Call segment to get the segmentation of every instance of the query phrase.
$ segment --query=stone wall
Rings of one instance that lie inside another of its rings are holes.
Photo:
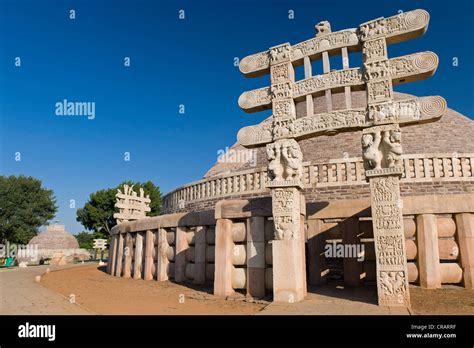
[[[163,215],[119,224],[112,229],[112,240],[109,253],[108,272],[113,275],[128,278],[163,281],[172,280],[176,282],[194,284],[214,284],[214,294],[227,296],[240,292],[253,297],[263,297],[272,294],[273,259],[271,242],[274,233],[270,198],[261,198],[222,200],[209,211]],[[443,284],[458,284],[472,289],[474,276],[474,193],[464,194],[406,196],[403,201],[404,230],[408,265],[409,281],[427,288],[439,288]],[[375,258],[370,207],[370,199],[359,196],[357,199],[310,202],[306,205],[305,233],[306,245],[306,261],[308,272],[308,283],[315,285],[334,280],[353,286],[375,281]],[[352,258],[325,258],[324,245],[333,241],[337,244],[359,243],[364,245],[364,261],[358,262]]]

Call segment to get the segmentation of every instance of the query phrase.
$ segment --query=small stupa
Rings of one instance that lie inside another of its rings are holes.
[[[59,225],[56,220],[55,223],[48,225],[46,231],[42,232],[38,235],[32,238],[28,245],[37,245],[39,249],[78,249],[79,245],[76,238],[71,234],[65,230],[65,225]]]
[[[38,235],[32,238],[28,244],[29,246],[33,246],[38,252],[38,261],[46,259],[51,259],[51,264],[62,264],[69,263],[76,261],[88,260],[90,258],[90,254],[87,250],[79,248],[79,244],[76,238],[71,234],[65,230],[65,225],[60,225],[57,220],[54,223],[47,226],[46,231],[42,232]]]

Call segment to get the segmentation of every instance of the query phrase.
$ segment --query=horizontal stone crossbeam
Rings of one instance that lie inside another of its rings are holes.
[[[312,59],[319,59],[324,51],[333,54],[340,54],[342,48],[347,47],[349,51],[361,51],[360,43],[361,39],[358,34],[358,30],[354,28],[329,33],[315,37],[300,43],[290,46],[290,60],[295,65],[302,65],[305,57]],[[374,21],[383,22],[386,29],[385,37],[388,44],[396,43],[414,38],[420,36],[426,31],[429,20],[429,13],[424,10],[418,9],[386,18],[379,18]],[[260,53],[253,54],[242,59],[239,66],[241,72],[249,77],[261,76],[270,72],[270,66],[272,58],[271,53],[271,49]],[[362,41],[370,37],[370,32],[362,35]],[[361,25],[361,27],[370,23],[370,21]]]
[[[291,87],[292,98],[297,102],[305,100],[306,96],[311,95],[315,96],[321,94],[326,90],[342,90],[346,87],[351,87],[352,90],[363,90],[366,82],[366,75],[372,75],[380,78],[385,74],[390,77],[393,85],[411,82],[417,80],[425,79],[433,75],[438,65],[439,59],[435,53],[427,51],[390,59],[386,62],[368,62],[365,69],[359,68],[346,69],[333,71],[295,82]],[[265,87],[242,93],[238,101],[240,107],[247,112],[253,112],[271,108],[272,104],[273,93],[271,87]]]
[[[370,127],[376,125],[388,123],[397,123],[401,125],[411,125],[424,122],[434,121],[443,115],[446,110],[446,101],[441,96],[431,96],[429,97],[413,98],[395,102],[383,103],[368,107],[368,112],[365,108],[346,110],[341,110],[302,117],[295,120],[290,129],[286,128],[282,130],[281,136],[291,136],[297,139],[340,131],[355,130]],[[272,134],[272,123],[264,123],[258,125],[245,127],[239,130],[237,137],[239,143],[246,147],[259,146],[273,141],[278,135]]]

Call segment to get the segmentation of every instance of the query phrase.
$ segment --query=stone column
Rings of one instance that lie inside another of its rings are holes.
[[[132,250],[133,252],[133,241],[131,233],[126,233],[124,255],[123,278],[130,278],[131,276]]]
[[[393,108],[393,93],[391,72],[387,52],[386,32],[377,33],[369,27],[380,27],[382,20],[379,19],[363,24],[358,28],[361,34],[364,78],[366,84],[367,110],[368,118],[374,126],[363,130],[362,144],[365,173],[370,185],[374,240],[376,259],[376,274],[379,305],[390,306],[410,306],[409,288],[404,234],[403,227],[402,204],[400,196],[399,179],[403,173],[402,160],[401,132],[393,117],[384,117],[380,110]]]
[[[322,51],[323,70],[325,74],[330,72],[330,64],[329,55],[327,51],[323,52]],[[327,112],[331,112],[333,107],[332,106],[332,93],[330,89],[325,90],[326,108]]]
[[[296,187],[272,188],[272,203],[273,217],[275,225],[275,238],[272,242],[273,272],[273,285],[274,301],[290,303],[302,301],[307,294],[306,284],[304,236],[301,224],[300,190]]]
[[[306,285],[306,274],[303,272],[305,268],[304,244],[297,240],[272,240],[273,266],[273,288],[274,296],[273,300],[276,302],[290,303],[302,301],[305,297],[307,292]]]
[[[460,214],[456,214],[455,219],[456,223],[458,240],[459,244],[461,261],[461,266],[463,270],[463,278],[464,286],[469,289],[474,289],[474,222],[474,218],[473,214],[465,213]]]
[[[109,253],[107,265],[107,273],[112,275],[115,268],[116,259],[117,253],[117,235],[112,235],[111,238],[111,242],[109,248]]]
[[[306,56],[304,58],[304,75],[305,79],[308,79],[312,77],[312,69],[310,57]],[[309,116],[314,114],[314,105],[313,96],[311,95],[307,95],[306,98],[306,114]]]
[[[232,237],[232,221],[229,219],[217,219],[215,233],[215,265],[214,288],[214,294],[218,296],[228,296],[234,293],[232,286],[232,272],[233,268],[232,261],[232,251],[234,243]]]
[[[145,259],[144,272],[143,279],[145,280],[149,280],[153,279],[152,269],[153,261],[154,236],[154,234],[152,230],[147,230],[146,232],[145,243]]]
[[[164,281],[168,280],[168,276],[167,269],[169,262],[167,256],[168,248],[169,246],[167,240],[167,232],[164,228],[160,228],[158,232],[157,258],[157,281]]]
[[[250,217],[247,221],[247,244],[246,248],[247,266],[247,294],[252,297],[259,298],[263,298],[265,295],[265,238],[264,233],[265,217],[256,216],[254,217]]]
[[[185,276],[186,258],[185,256],[186,250],[189,246],[187,241],[186,230],[184,227],[176,227],[176,244],[175,267],[175,282],[185,282]]]
[[[363,263],[358,260],[359,255],[356,257],[347,257],[350,255],[346,255],[343,259],[344,279],[344,284],[348,286],[359,286],[361,283],[361,279],[360,277],[363,272]],[[361,245],[359,234],[359,218],[348,218],[342,222],[342,244],[351,246],[350,250],[356,251],[358,250],[358,246]]]
[[[118,247],[116,261],[116,266],[112,271],[114,275],[120,277],[122,274],[123,259],[124,245],[124,238],[122,233],[118,233]]]
[[[322,231],[323,227],[323,221],[319,219],[314,220],[307,220],[308,228],[308,238],[307,243],[308,247],[309,273],[309,284],[318,285],[326,283],[326,278],[324,278],[322,274],[325,270],[325,260],[324,251],[326,239]]]
[[[369,179],[371,196],[371,205],[373,224],[374,241],[376,257],[376,272],[378,296],[378,304],[384,306],[410,306],[409,288],[404,234],[403,227],[402,202],[400,198],[399,181],[399,174],[390,175],[386,173],[390,171],[396,172],[397,168],[389,168],[386,170],[370,170],[366,171],[366,175]]]
[[[207,228],[204,226],[197,226],[195,234],[195,248],[194,271],[194,278],[193,282],[196,284],[204,284],[206,280],[206,236],[206,232]]]
[[[421,214],[416,217],[416,222],[418,250],[418,265],[420,286],[429,289],[441,288],[440,258],[439,254],[438,237],[436,215],[432,214]]]
[[[140,232],[136,232],[135,250],[134,257],[133,279],[140,279],[142,274],[141,275],[142,271],[143,249],[143,234]]]
[[[350,86],[346,86],[344,87],[345,99],[345,108],[347,109],[351,109],[352,107],[351,92],[351,88]],[[343,47],[341,50],[343,69],[349,69],[349,60],[348,51],[347,47]]]
[[[273,268],[273,287],[274,301],[281,302],[292,302],[301,301],[306,294],[305,256],[303,226],[301,220],[301,183],[303,172],[302,162],[303,155],[299,146],[291,130],[296,119],[296,111],[293,96],[293,89],[295,77],[294,70],[291,60],[291,47],[288,43],[270,48],[270,70],[273,118],[272,131],[272,143],[267,144],[266,150],[269,162],[268,173],[270,180],[267,184],[271,191],[272,199],[272,209],[275,228],[275,238],[272,242]],[[309,67],[307,61],[306,68],[308,74]]]

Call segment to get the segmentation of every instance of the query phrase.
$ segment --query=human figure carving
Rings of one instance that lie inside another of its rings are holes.
[[[371,134],[364,134],[362,137],[362,143],[364,164],[367,169],[381,169],[382,153],[379,148],[381,141],[381,136],[380,131],[375,133],[375,137]]]
[[[401,165],[401,156],[403,152],[401,142],[401,132],[398,130],[391,130],[389,131],[384,131],[383,140],[385,151],[385,156],[388,167],[393,167]]]
[[[303,156],[298,144],[294,141],[288,141],[283,144],[282,155],[285,160],[286,164],[285,168],[286,174],[286,179],[290,179],[299,180],[302,175],[302,160]]]
[[[404,273],[399,271],[400,272],[383,272],[381,275],[381,284],[383,289],[385,290],[386,294],[394,294],[399,293],[404,291],[404,284],[405,282],[404,277]]]
[[[289,240],[293,239],[297,236],[293,230],[293,223],[290,218],[286,217],[278,217],[276,218],[275,219],[275,239],[280,240]]]
[[[279,146],[275,143],[268,146],[267,147],[267,155],[269,163],[268,168],[270,176],[273,180],[283,180],[283,167],[281,161],[281,153],[280,146]]]

